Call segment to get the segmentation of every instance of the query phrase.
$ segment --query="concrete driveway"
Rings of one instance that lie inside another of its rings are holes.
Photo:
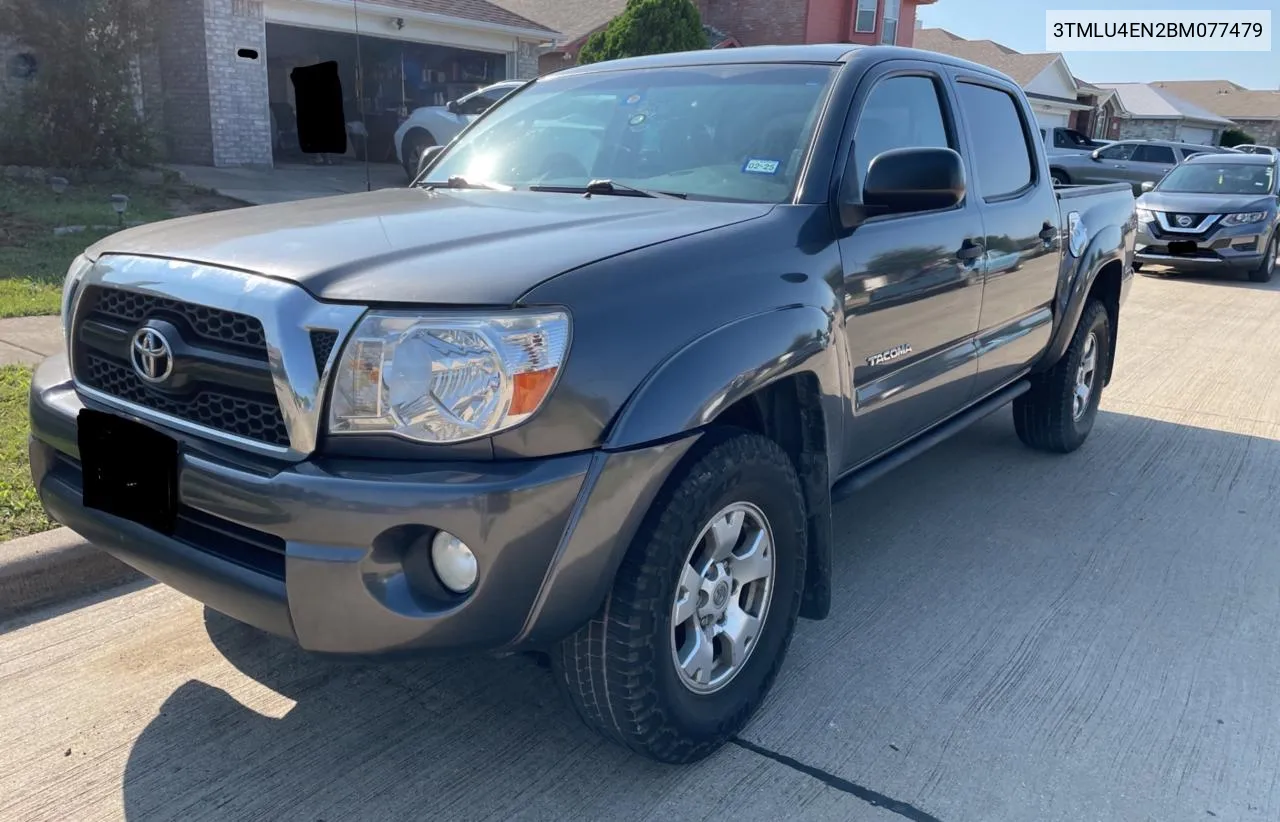
[[[631,819],[1040,821],[1280,819],[1280,366],[1280,284],[1140,278],[1122,320],[1120,360],[1094,435],[1082,451],[1063,459],[1031,453],[1016,442],[1007,411],[985,421],[838,507],[837,613],[823,623],[802,623],[773,695],[740,740],[706,762],[683,769],[652,765],[598,741],[561,705],[547,673],[525,658],[436,660],[371,666],[322,662],[211,613],[168,589],[150,585],[0,629],[0,819],[432,819]]]

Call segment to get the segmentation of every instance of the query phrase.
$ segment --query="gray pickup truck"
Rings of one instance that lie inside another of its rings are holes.
[[[1018,86],[999,72],[941,55],[901,48],[816,45],[703,51],[632,59],[564,70],[518,89],[432,157],[411,187],[198,216],[126,230],[93,246],[69,268],[63,305],[68,349],[37,369],[30,398],[32,475],[50,515],[129,564],[224,613],[318,652],[354,655],[456,651],[542,653],[578,715],[609,738],[660,761],[689,762],[711,753],[749,720],[778,673],[798,618],[823,619],[831,607],[832,502],[1010,401],[1019,438],[1034,449],[1070,453],[1087,438],[1112,367],[1121,305],[1132,279],[1135,204],[1128,186],[1054,188],[1030,107]]]

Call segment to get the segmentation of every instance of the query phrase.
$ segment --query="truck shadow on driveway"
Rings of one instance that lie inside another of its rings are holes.
[[[1256,785],[1246,774],[1280,770],[1280,749],[1267,739],[1280,720],[1280,698],[1274,697],[1274,638],[1280,631],[1280,553],[1273,550],[1280,523],[1280,441],[1103,412],[1086,447],[1067,458],[1032,453],[1017,443],[1007,410],[980,423],[837,507],[836,609],[825,623],[801,623],[774,693],[744,734],[749,742],[925,809],[939,819],[1193,818],[1228,808],[1233,819],[1275,818],[1280,796],[1269,776]],[[729,817],[737,819],[898,819],[823,782],[735,745],[688,769],[656,765],[624,752],[580,727],[545,671],[527,658],[465,658],[368,664],[321,660],[208,611],[205,624],[214,646],[242,673],[297,703],[281,719],[272,718],[218,688],[192,680],[173,693],[133,745],[123,779],[127,819],[601,819]]]

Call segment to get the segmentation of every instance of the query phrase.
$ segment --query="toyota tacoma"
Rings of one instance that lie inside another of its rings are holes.
[[[575,712],[605,736],[656,760],[685,763],[708,755],[745,725],[776,678],[798,618],[823,619],[832,607],[832,502],[1009,402],[1018,435],[1031,448],[1065,454],[1085,442],[1112,371],[1122,301],[1132,281],[1135,201],[1127,185],[1054,188],[1031,108],[1019,86],[997,71],[946,56],[903,48],[814,45],[713,50],[628,59],[563,70],[516,90],[427,160],[410,187],[196,216],[124,230],[92,246],[69,267],[62,307],[68,348],[39,367],[30,394],[32,475],[50,515],[130,565],[223,613],[319,652],[355,655],[458,651],[543,653]]]

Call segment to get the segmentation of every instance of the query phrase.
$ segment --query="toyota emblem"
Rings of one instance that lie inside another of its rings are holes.
[[[1189,215],[1178,215],[1176,219],[1178,226],[1186,228],[1191,226],[1193,223],[1193,218]]]
[[[143,327],[136,332],[131,342],[131,356],[133,368],[136,374],[147,383],[156,384],[163,382],[171,375],[173,368],[173,356],[170,344],[160,331],[150,327]]]

